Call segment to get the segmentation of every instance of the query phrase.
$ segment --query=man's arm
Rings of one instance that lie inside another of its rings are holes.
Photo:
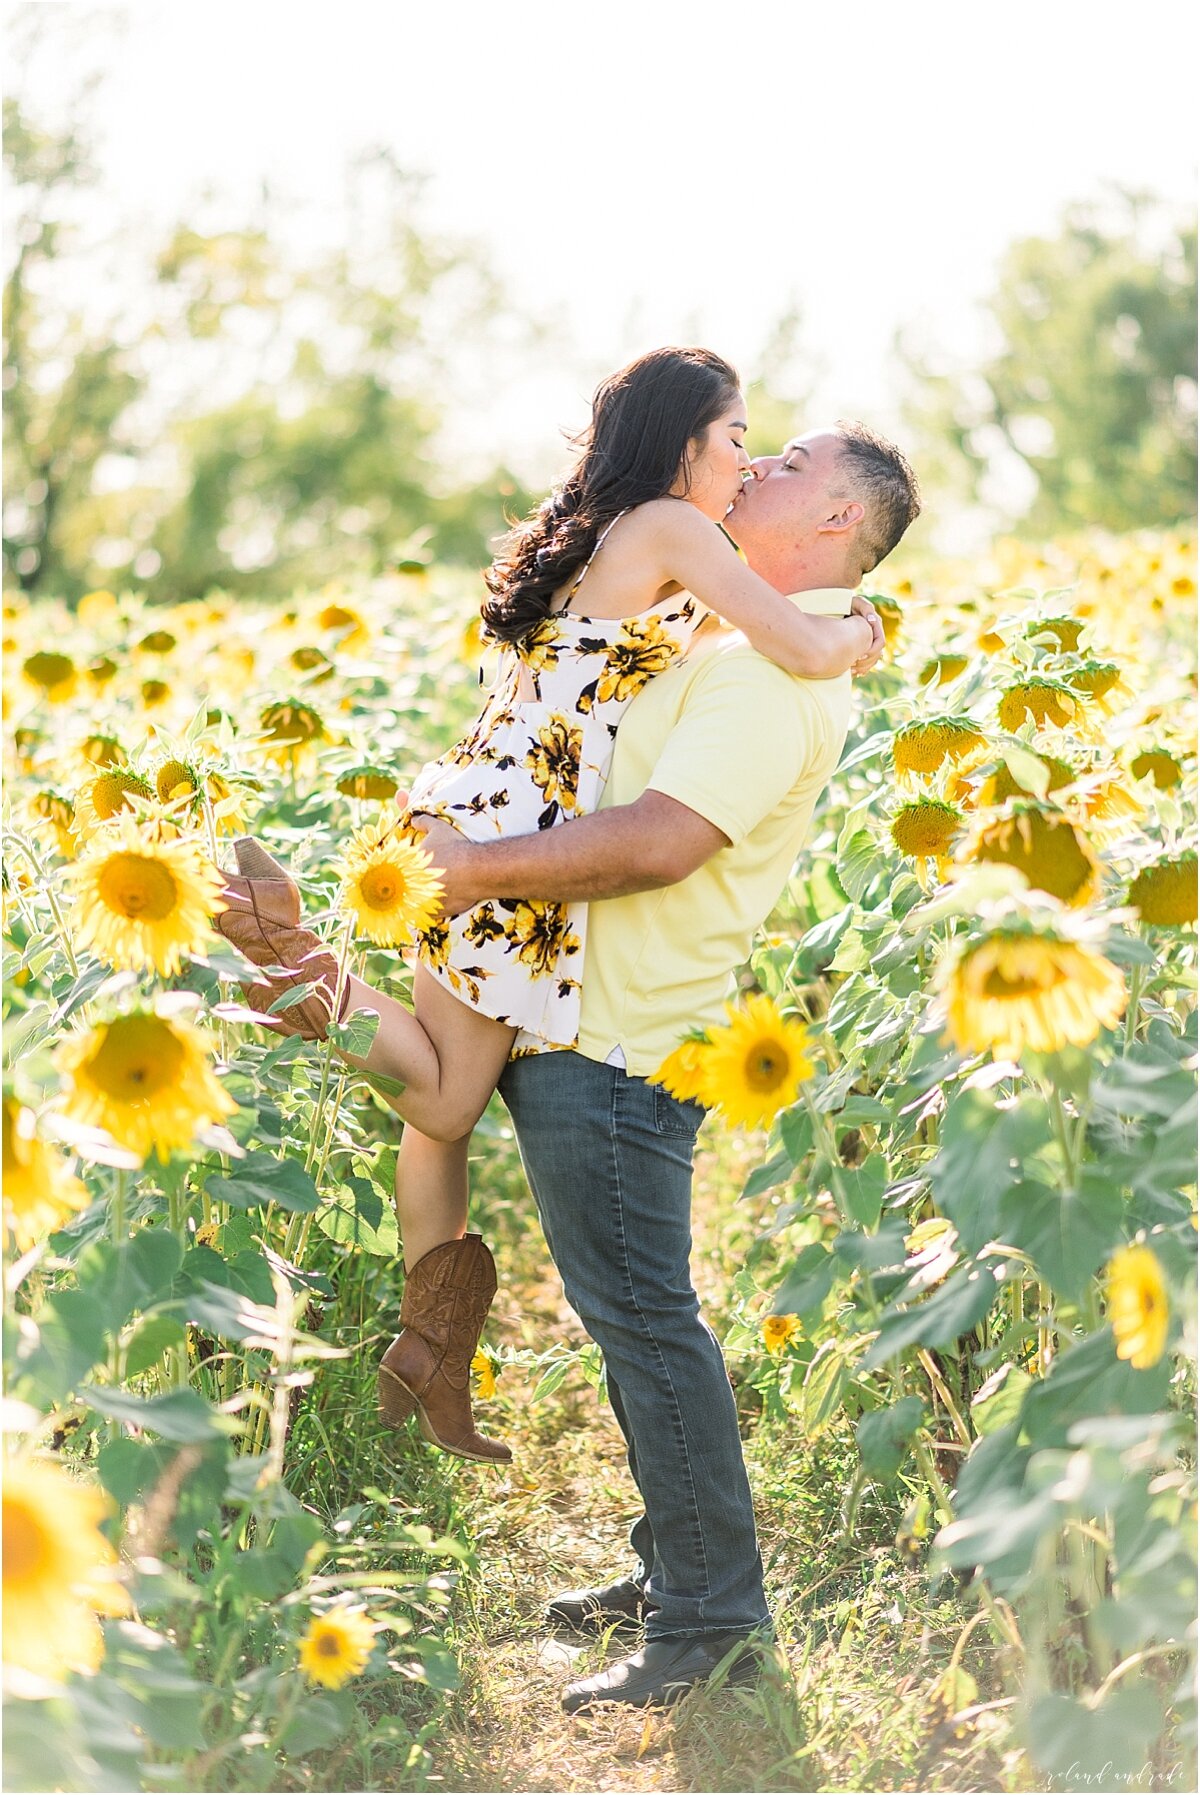
[[[555,828],[483,843],[471,843],[446,824],[431,822],[424,840],[445,880],[444,912],[449,916],[471,908],[486,898],[591,901],[665,887],[686,878],[729,841],[724,832],[688,806],[652,789],[632,803],[575,820]]]

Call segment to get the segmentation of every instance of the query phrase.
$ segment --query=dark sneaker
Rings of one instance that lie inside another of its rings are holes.
[[[678,1701],[697,1685],[706,1682],[728,1657],[731,1661],[723,1682],[736,1685],[756,1680],[761,1663],[754,1650],[745,1650],[748,1635],[719,1634],[653,1640],[632,1656],[612,1664],[593,1677],[569,1685],[561,1700],[566,1712],[580,1712],[602,1704],[621,1703],[634,1707],[665,1706]]]
[[[647,1609],[643,1587],[633,1579],[625,1578],[600,1588],[567,1591],[554,1598],[546,1608],[546,1619],[550,1624],[567,1627],[577,1631],[603,1631],[614,1625],[638,1625],[644,1620]]]

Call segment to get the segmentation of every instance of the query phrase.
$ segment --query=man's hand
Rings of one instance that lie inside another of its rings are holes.
[[[486,894],[480,889],[477,877],[470,876],[469,867],[478,851],[476,845],[467,840],[448,824],[418,815],[413,820],[414,829],[421,833],[421,845],[432,855],[433,869],[440,875],[443,885],[443,916],[448,918],[474,907]]]
[[[863,617],[868,623],[872,632],[871,649],[852,666],[851,672],[857,678],[871,671],[878,663],[884,651],[885,641],[881,620],[874,605],[859,593],[852,600],[851,613]]]

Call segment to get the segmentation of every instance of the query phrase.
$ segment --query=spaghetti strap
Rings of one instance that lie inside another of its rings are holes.
[[[610,520],[599,534],[591,552],[571,583],[563,603],[563,610],[575,596],[584,577],[615,523],[628,513],[634,507],[627,507]]]

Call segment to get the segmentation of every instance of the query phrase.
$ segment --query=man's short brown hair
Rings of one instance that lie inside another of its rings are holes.
[[[841,439],[840,464],[847,476],[851,495],[862,502],[866,513],[855,542],[861,554],[860,576],[872,570],[891,552],[921,510],[921,496],[915,473],[900,449],[858,421],[839,420],[835,427]]]

